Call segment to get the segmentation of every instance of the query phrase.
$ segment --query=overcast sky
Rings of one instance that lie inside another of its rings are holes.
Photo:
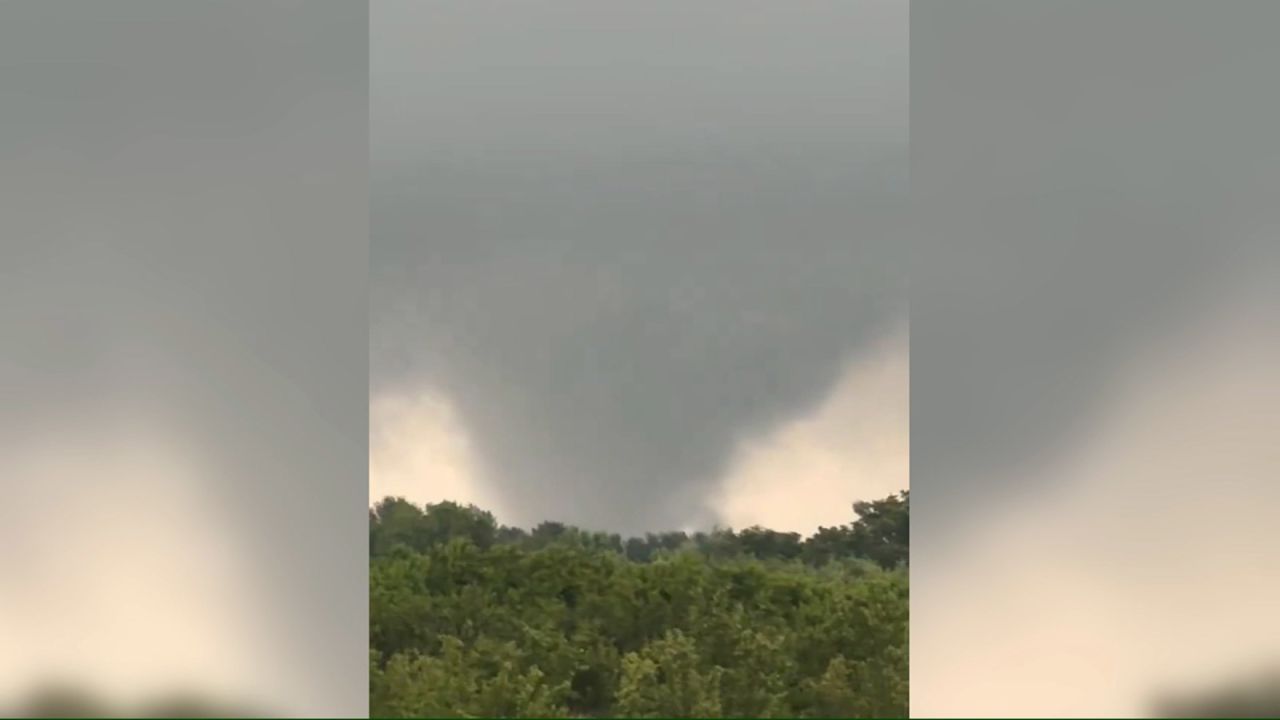
[[[421,501],[453,496],[485,503],[511,523],[554,519],[631,532],[746,519],[795,525],[847,521],[851,501],[905,488],[906,389],[883,365],[896,363],[906,375],[904,251],[901,219],[907,192],[908,7],[902,2],[623,2],[425,3],[388,0],[372,10],[371,495],[396,492]],[[778,458],[789,451],[827,468],[807,499],[816,514],[786,519],[733,504],[725,490],[793,482],[803,470]],[[841,401],[832,395],[872,381],[895,389]]]

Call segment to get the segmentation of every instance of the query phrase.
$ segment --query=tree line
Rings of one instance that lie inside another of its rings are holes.
[[[822,529],[808,537],[756,527],[692,533],[666,532],[628,538],[547,521],[528,531],[501,525],[484,509],[447,502],[420,507],[400,498],[386,498],[370,510],[370,707],[373,717],[905,717],[907,713],[908,530],[909,494],[905,492],[876,501],[855,503],[850,524]]]

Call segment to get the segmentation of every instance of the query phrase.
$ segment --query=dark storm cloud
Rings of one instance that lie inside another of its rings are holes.
[[[1013,488],[1000,477],[1030,489],[1047,459],[1097,421],[1119,364],[1154,338],[1209,311],[1217,294],[1263,245],[1275,245],[1276,127],[1280,126],[1280,98],[1271,87],[1280,52],[1267,28],[1280,21],[1280,5],[1261,3],[1130,2],[1114,3],[925,2],[913,6],[913,204],[920,232],[912,269],[913,388],[913,483],[925,501],[924,533],[939,530]]]
[[[374,5],[372,89],[372,383],[375,392],[412,392],[428,385],[452,400],[489,470],[489,480],[521,523],[554,517],[628,532],[705,521],[702,505],[733,445],[805,410],[823,397],[852,356],[905,312],[901,211],[906,198],[907,27],[905,2],[716,3],[529,3],[510,5],[386,2]]]
[[[0,214],[6,227],[0,246],[0,444],[6,462],[49,446],[58,460],[83,460],[82,472],[44,480],[9,474],[0,512],[12,562],[37,573],[55,550],[80,558],[59,577],[79,578],[102,562],[132,570],[137,558],[112,554],[123,538],[94,536],[84,527],[106,517],[140,529],[189,523],[191,530],[151,536],[150,546],[234,556],[249,569],[221,592],[248,599],[254,617],[238,625],[217,625],[217,635],[272,669],[227,667],[228,659],[196,649],[180,658],[167,658],[150,636],[105,648],[91,627],[76,627],[72,646],[52,634],[36,647],[6,647],[21,656],[62,658],[67,679],[94,687],[104,678],[78,675],[78,657],[125,666],[141,655],[175,668],[198,656],[197,671],[237,676],[249,697],[217,698],[290,713],[356,715],[366,707],[366,555],[352,540],[364,537],[366,444],[367,14],[358,2],[62,2],[55,0],[0,4]],[[205,498],[191,517],[162,501],[133,503],[139,478],[114,476],[110,466],[94,466],[88,443],[118,435],[155,443],[156,455],[178,455],[188,475],[158,480],[184,497]],[[25,597],[47,592],[46,608],[68,600],[40,584],[11,583],[9,590]],[[105,488],[104,499],[88,516],[67,514],[78,498]],[[36,539],[52,522],[60,527],[53,546]],[[185,582],[174,577],[155,577],[161,592]],[[217,539],[208,548],[195,532],[212,526]],[[143,686],[104,689],[132,694],[158,691]]]

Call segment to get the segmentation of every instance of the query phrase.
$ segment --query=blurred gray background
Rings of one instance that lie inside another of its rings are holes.
[[[912,711],[922,716],[1125,716],[1149,714],[1163,692],[1188,692],[1259,672],[1280,657],[1280,629],[1271,610],[1280,602],[1280,547],[1271,522],[1280,500],[1276,471],[1279,326],[1276,192],[1280,185],[1280,99],[1273,86],[1280,50],[1274,40],[1280,6],[1263,2],[1128,1],[1115,3],[918,0],[912,4],[912,366],[913,522]]]
[[[140,703],[168,693],[196,694],[244,712],[331,716],[364,714],[367,704],[366,456],[367,452],[367,10],[361,2],[224,0],[216,2],[11,0],[0,4],[0,475],[0,700],[6,709],[51,682],[101,695],[105,702]]]

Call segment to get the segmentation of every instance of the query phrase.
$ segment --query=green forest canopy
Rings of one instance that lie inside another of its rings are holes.
[[[907,713],[908,542],[909,494],[904,492],[878,501],[854,503],[854,521],[807,536],[758,528],[693,533],[665,532],[632,539],[546,521],[529,531],[499,525],[488,511],[447,502],[419,507],[400,498],[386,498],[370,510],[370,630],[371,714],[375,717],[556,716],[906,717]]]

